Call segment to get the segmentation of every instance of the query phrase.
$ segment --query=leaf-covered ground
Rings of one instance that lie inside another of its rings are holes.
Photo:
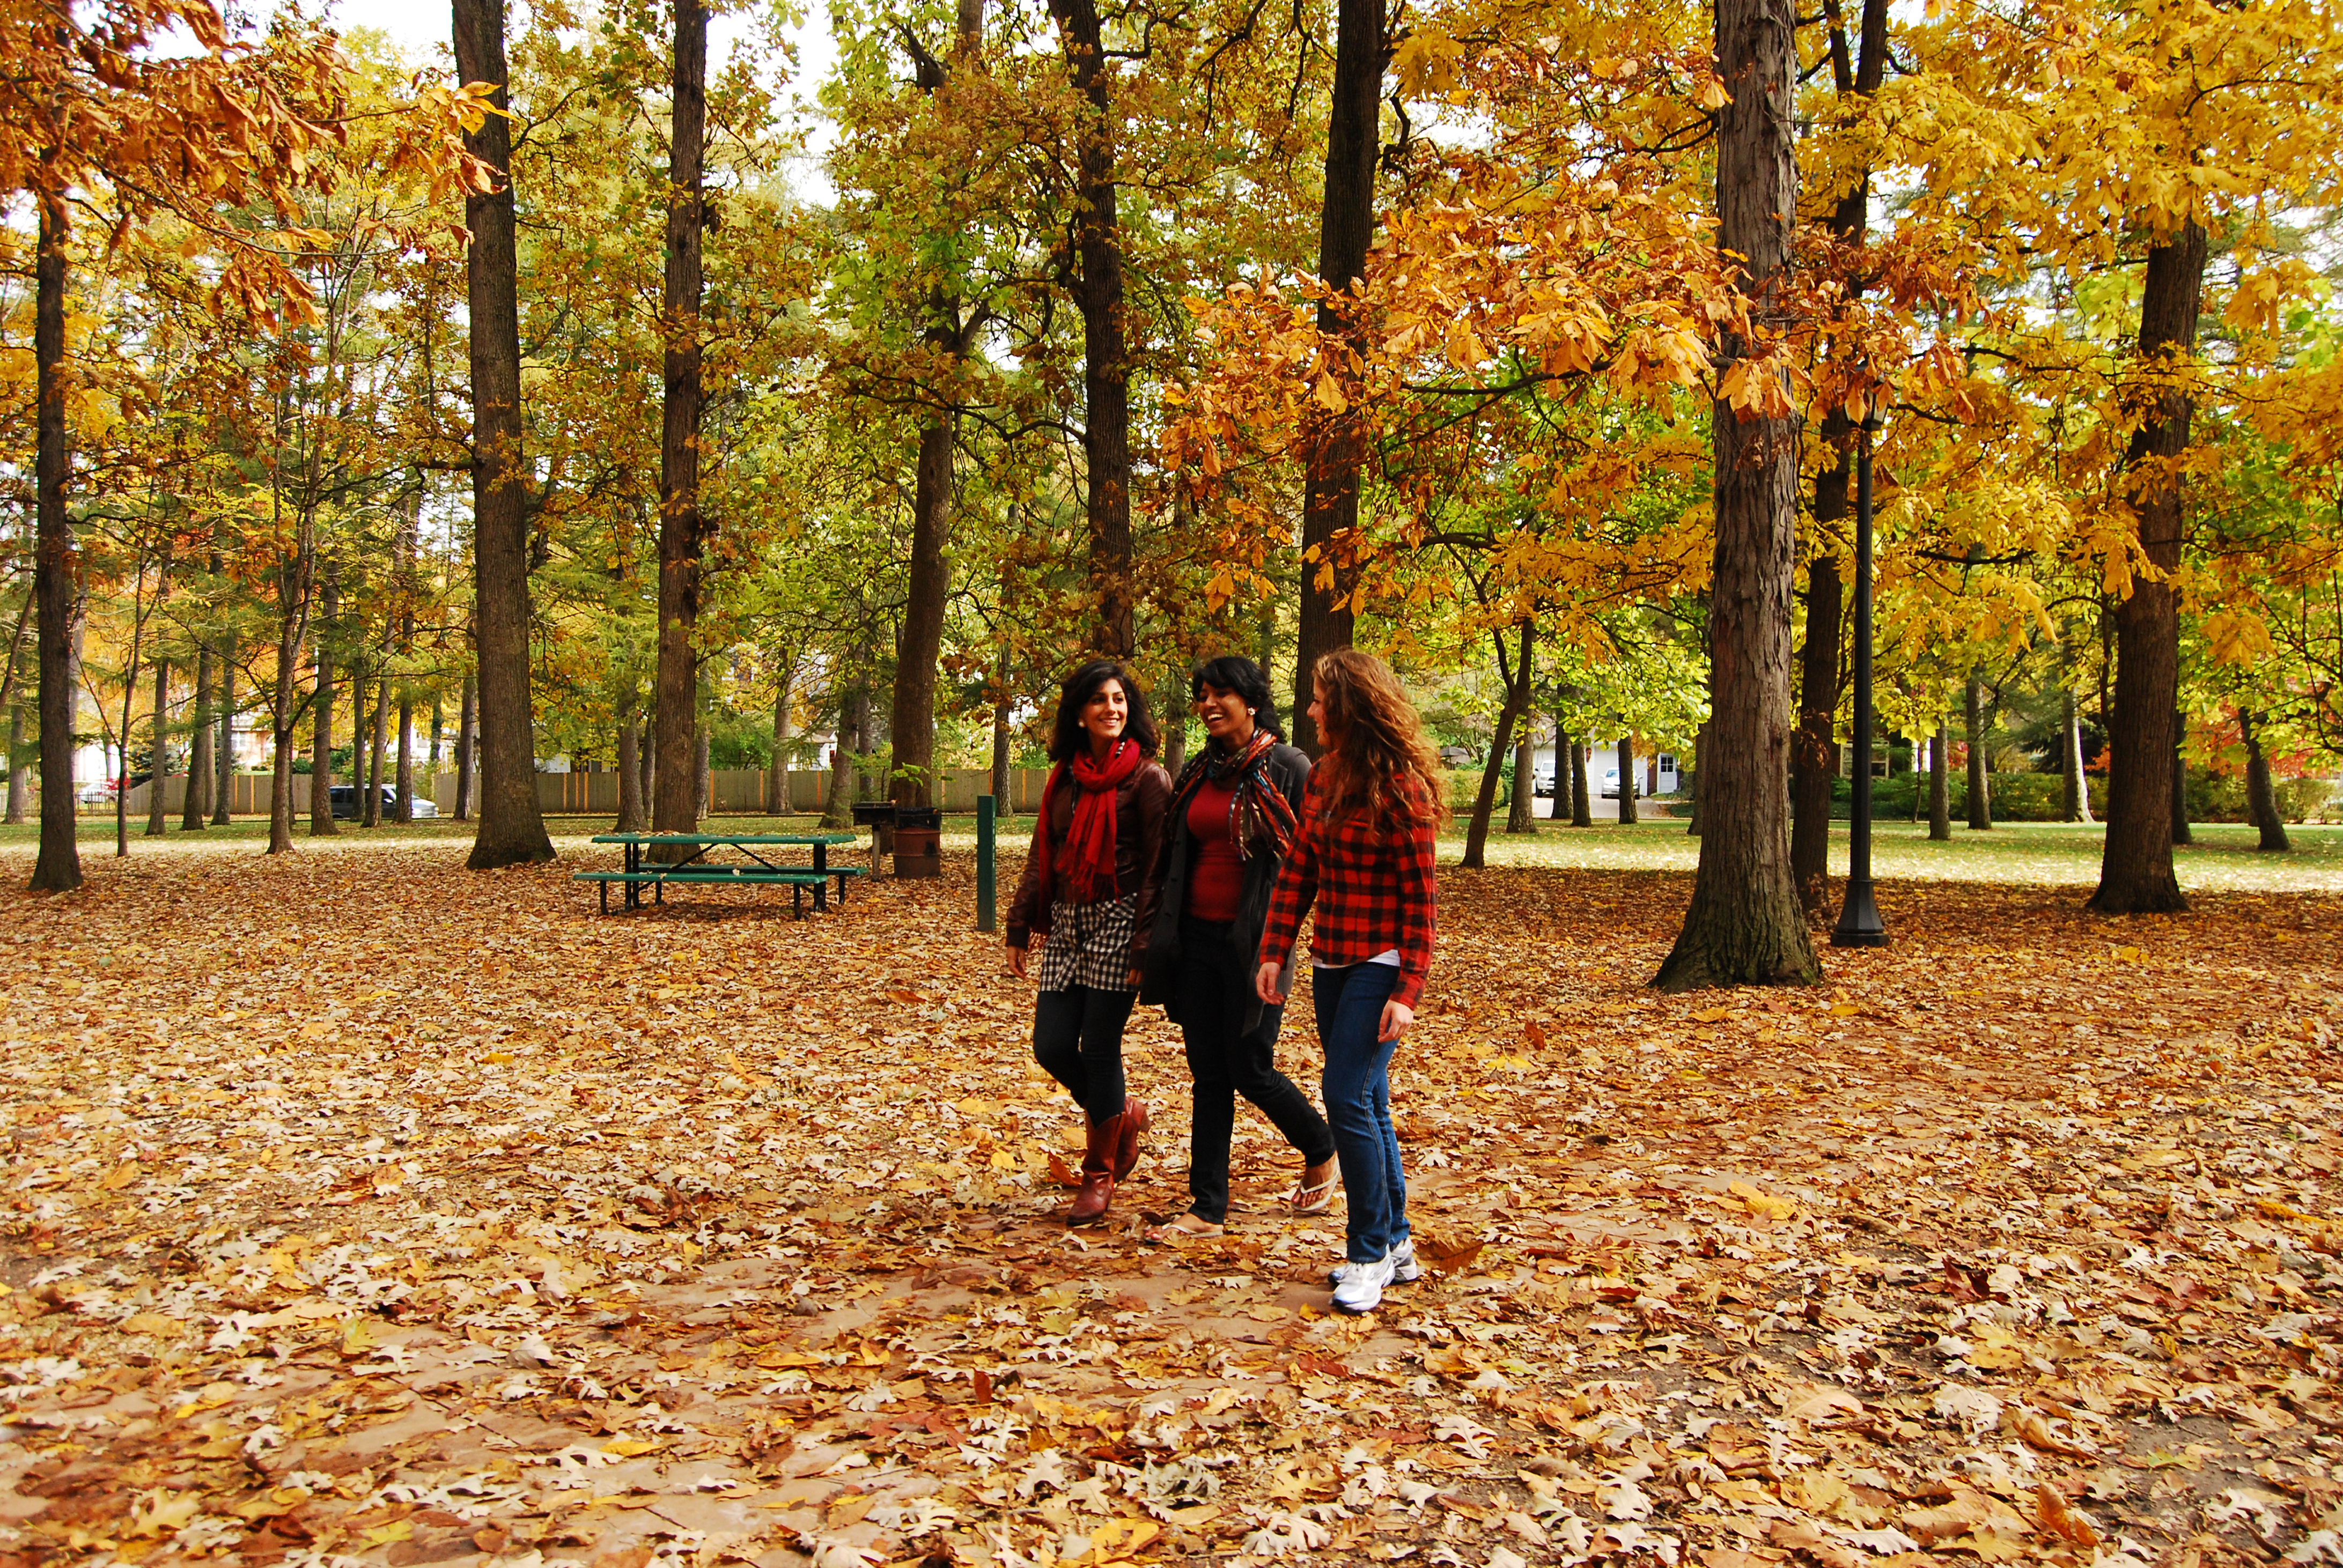
[[[1161,1017],[1142,1014],[1131,1060],[1160,1128],[1109,1229],[1068,1234],[1051,1164],[1072,1148],[1070,1104],[1028,1064],[1029,997],[969,924],[970,879],[859,888],[844,913],[793,924],[779,901],[737,891],[606,920],[561,866],[474,877],[449,839],[356,838],[271,863],[217,841],[145,846],[67,899],[21,894],[25,852],[1,850],[0,1562],[774,1563],[1641,1563],[1821,1568],[2016,1560],[2343,1561],[2343,1262],[2338,1262],[2335,1023],[2343,910],[2323,894],[2207,893],[2183,920],[2101,922],[2066,888],[1891,881],[1892,950],[1830,956],[1825,990],[1661,998],[1644,990],[1689,886],[1682,874],[1513,867],[1443,874],[1443,953],[1395,1084],[1428,1276],[1359,1322],[1325,1313],[1340,1222],[1279,1212],[1291,1162],[1257,1116],[1240,1119],[1240,1213],[1225,1243],[1174,1251],[1143,1245],[1136,1224],[1182,1206],[1185,1070]],[[1316,1047],[1302,1007],[1283,1055],[1311,1082]]]

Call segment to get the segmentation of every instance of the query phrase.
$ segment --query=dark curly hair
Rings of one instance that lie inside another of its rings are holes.
[[[1062,684],[1048,755],[1055,761],[1068,761],[1090,745],[1081,721],[1081,714],[1095,693],[1109,680],[1120,681],[1127,699],[1129,715],[1124,734],[1140,744],[1142,753],[1151,758],[1159,753],[1159,735],[1149,715],[1142,689],[1122,665],[1111,660],[1093,660],[1077,668]]]
[[[1274,694],[1266,675],[1255,662],[1241,656],[1225,655],[1199,665],[1192,674],[1191,699],[1200,699],[1205,685],[1239,695],[1252,710],[1255,726],[1284,739]]]

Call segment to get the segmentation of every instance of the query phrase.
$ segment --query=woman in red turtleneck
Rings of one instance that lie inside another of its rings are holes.
[[[1229,1200],[1229,1158],[1236,1095],[1242,1094],[1266,1113],[1304,1161],[1303,1173],[1287,1201],[1296,1212],[1318,1212],[1329,1205],[1336,1179],[1332,1132],[1304,1094],[1275,1067],[1274,1051],[1283,1010],[1253,995],[1254,958],[1285,849],[1292,840],[1311,764],[1300,750],[1283,744],[1267,678],[1252,660],[1228,656],[1199,668],[1191,688],[1210,740],[1175,783],[1161,848],[1141,895],[1136,921],[1144,941],[1140,1000],[1162,1005],[1182,1031],[1194,1080],[1190,1170],[1192,1209],[1155,1233],[1171,1241],[1222,1234]]]

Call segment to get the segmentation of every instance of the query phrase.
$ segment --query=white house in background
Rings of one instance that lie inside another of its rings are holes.
[[[1681,786],[1680,758],[1674,752],[1654,753],[1640,747],[1635,753],[1634,786],[1637,798],[1652,796],[1670,797],[1677,794]],[[1596,741],[1587,759],[1588,789],[1591,798],[1618,797],[1618,740]],[[1540,795],[1551,795],[1555,777],[1554,749],[1550,745],[1533,750],[1533,765]]]

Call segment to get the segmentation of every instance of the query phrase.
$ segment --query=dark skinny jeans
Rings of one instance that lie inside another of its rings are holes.
[[[1260,1108],[1310,1165],[1334,1157],[1332,1132],[1302,1091],[1276,1068],[1273,1056],[1283,1009],[1267,1007],[1254,1030],[1243,1030],[1252,988],[1251,956],[1231,947],[1231,925],[1187,919],[1180,922],[1181,957],[1176,983],[1178,1010],[1193,1081],[1190,1181],[1192,1214],[1212,1223],[1224,1223],[1229,1201],[1230,1152],[1236,1094]]]
[[[1122,1035],[1137,993],[1127,990],[1107,990],[1074,984],[1063,990],[1039,991],[1035,1010],[1033,1050],[1037,1062],[1071,1093],[1093,1121],[1121,1114],[1127,1093],[1122,1061]]]

